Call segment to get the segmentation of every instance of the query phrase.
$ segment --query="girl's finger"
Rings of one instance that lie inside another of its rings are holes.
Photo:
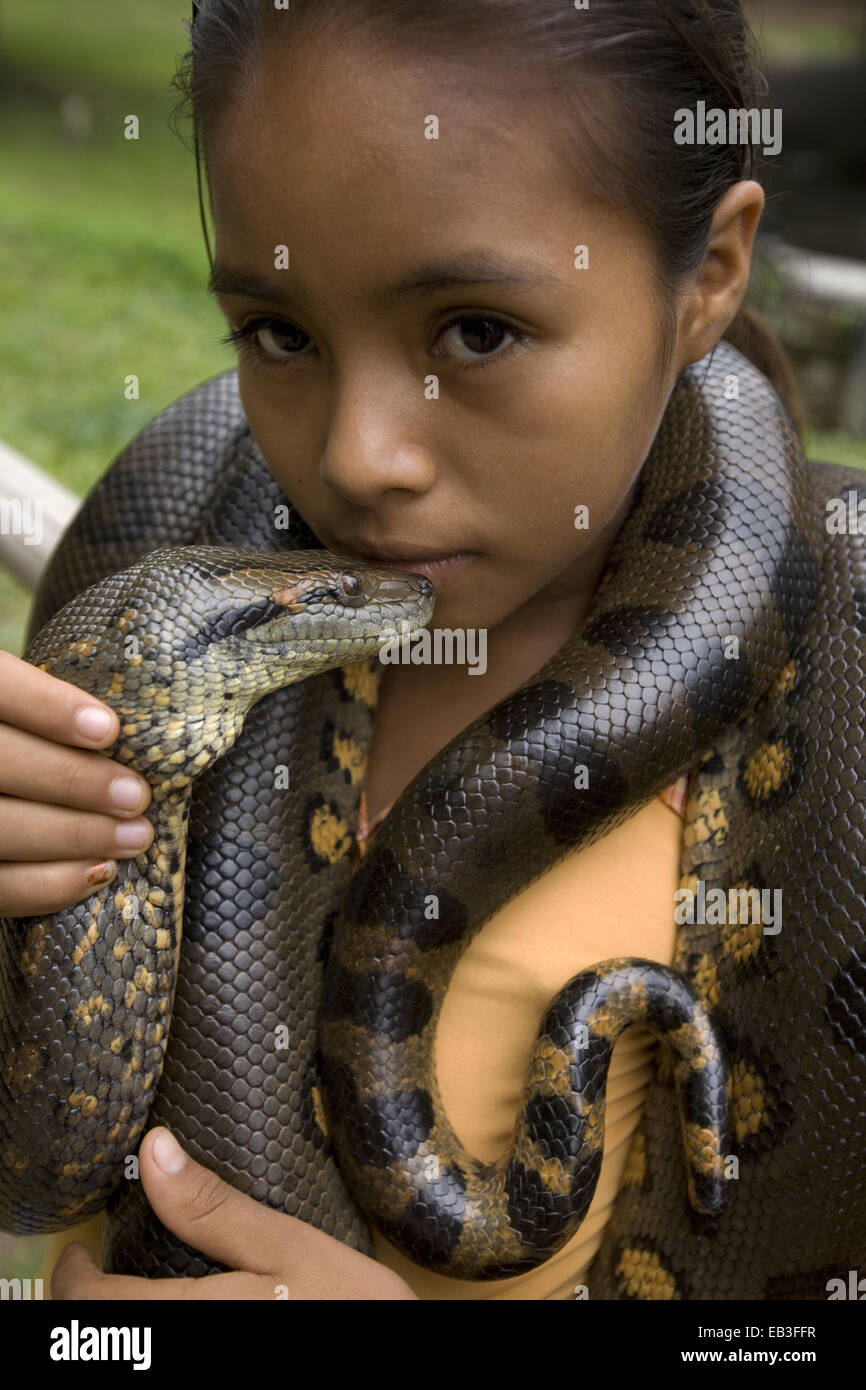
[[[0,793],[29,800],[128,817],[139,814],[149,803],[152,794],[148,782],[136,773],[96,752],[70,748],[18,728],[0,725]]]
[[[143,817],[126,820],[116,820],[109,816],[90,814],[29,800],[0,796],[0,855],[4,861],[38,862],[56,859],[59,853],[66,859],[82,859],[127,858],[140,853],[152,843],[154,833],[152,824]]]
[[[118,865],[114,859],[98,861],[55,861],[35,863],[0,863],[0,916],[15,917],[45,916],[70,907],[89,898],[104,884],[111,881],[117,873]]]
[[[81,747],[96,748],[106,747],[117,739],[119,732],[119,718],[110,708],[74,686],[51,675],[4,651],[0,651],[0,721],[24,729],[53,741]]]

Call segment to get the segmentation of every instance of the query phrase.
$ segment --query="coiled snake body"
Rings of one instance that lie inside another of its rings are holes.
[[[367,647],[315,651],[344,573],[290,508],[288,530],[272,525],[286,504],[251,437],[229,372],[172,405],[137,438],[94,491],[53,559],[34,613],[33,631],[73,599],[28,650],[28,658],[84,685],[94,670],[128,726],[113,754],[151,770],[176,752],[178,786],[157,781],[155,845],[81,910],[3,924],[0,981],[0,1226],[17,1231],[61,1228],[108,1203],[107,1267],[119,1272],[204,1274],[215,1267],[162,1229],[123,1166],[146,1122],[169,1124],[196,1157],[253,1196],[369,1251],[368,1220],[415,1261],[459,1277],[496,1279],[539,1264],[569,1239],[589,1205],[600,1165],[606,1068],[614,1040],[633,1021],[653,1026],[665,1039],[621,1190],[588,1279],[591,1298],[824,1298],[827,1279],[866,1265],[866,968],[861,721],[866,574],[863,538],[827,533],[823,498],[858,488],[859,474],[807,464],[770,386],[731,346],[724,345],[684,374],[676,386],[587,623],[532,679],[444,748],[405,790],[355,874],[348,856],[376,694],[377,667],[369,586],[382,582],[389,616],[429,619],[429,597],[417,580],[355,571],[365,588],[340,637],[366,629]],[[683,885],[782,891],[782,928],[732,920],[681,925],[673,971],[650,961],[609,961],[581,974],[552,1003],[529,1061],[526,1094],[512,1145],[499,1164],[481,1165],[462,1149],[440,1104],[431,1057],[437,1017],[456,961],[484,920],[561,857],[605,833],[696,763],[683,840]],[[320,671],[287,687],[286,640]],[[261,660],[267,633],[277,633],[282,669]],[[122,644],[111,663],[92,653]],[[177,806],[191,798],[185,835]]]

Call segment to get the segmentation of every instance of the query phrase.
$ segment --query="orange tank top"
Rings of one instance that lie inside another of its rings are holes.
[[[682,822],[689,781],[687,773],[624,823],[591,846],[574,852],[510,901],[483,926],[458,963],[442,1007],[435,1046],[435,1064],[443,1104],[461,1144],[479,1161],[494,1162],[509,1145],[521,1101],[527,1062],[542,1017],[552,998],[574,975],[598,961],[617,956],[641,956],[672,964],[675,940],[674,893],[679,883]],[[410,1261],[374,1232],[375,1257],[399,1274],[421,1299],[572,1299],[586,1280],[621,1185],[640,1181],[642,1150],[637,1128],[652,1074],[657,1042],[646,1029],[632,1028],[616,1043],[609,1073],[602,1167],[591,1206],[577,1233],[558,1253],[534,1271],[496,1282],[474,1282],[431,1273]],[[390,807],[370,822],[362,792],[355,856],[357,863],[365,855]]]

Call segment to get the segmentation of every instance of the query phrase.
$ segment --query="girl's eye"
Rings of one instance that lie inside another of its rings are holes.
[[[461,316],[445,326],[437,341],[438,355],[449,357],[461,367],[485,366],[495,358],[504,357],[526,341],[526,336],[502,320],[478,314]],[[250,320],[239,328],[233,328],[219,338],[220,342],[236,346],[240,352],[248,355],[253,366],[280,368],[285,363],[308,355],[307,350],[313,341],[307,333],[288,321],[262,317]]]
[[[508,347],[520,340],[521,334],[502,321],[484,316],[465,316],[452,322],[442,333],[439,342],[445,345],[445,355],[453,357],[464,362],[471,362],[501,354],[503,347]]]
[[[260,318],[249,321],[240,328],[230,330],[218,340],[223,343],[232,344],[242,349],[246,348],[262,361],[275,364],[303,355],[303,351],[312,340],[304,331],[289,322],[266,318]]]

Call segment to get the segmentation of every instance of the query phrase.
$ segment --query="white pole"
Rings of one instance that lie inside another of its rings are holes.
[[[13,448],[0,441],[0,564],[28,589],[34,589],[55,545],[78,509],[81,500]]]

